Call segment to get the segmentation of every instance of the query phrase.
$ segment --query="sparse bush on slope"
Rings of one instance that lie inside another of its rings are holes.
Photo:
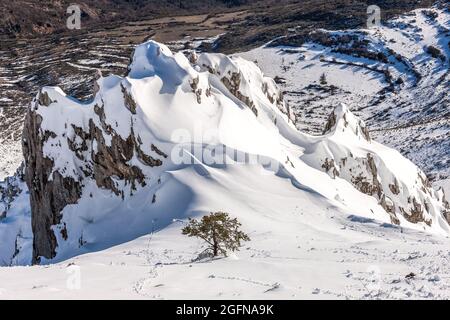
[[[433,58],[440,59],[443,61],[447,60],[441,51],[441,50],[435,47],[430,45],[431,46],[426,47],[426,52],[432,56]]]

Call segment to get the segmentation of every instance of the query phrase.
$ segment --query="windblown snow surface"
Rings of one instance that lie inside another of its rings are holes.
[[[44,154],[54,161],[54,169],[64,176],[79,179],[88,168],[83,166],[97,146],[92,142],[81,158],[69,150],[68,141],[83,146],[73,128],[86,128],[101,117],[125,140],[132,131],[137,135],[146,154],[152,154],[152,143],[168,156],[159,167],[147,167],[136,157],[129,161],[144,171],[146,185],[135,188],[113,176],[115,186],[123,191],[122,196],[98,187],[92,179],[83,180],[82,196],[77,203],[63,208],[61,224],[53,227],[58,243],[56,257],[37,266],[27,266],[31,261],[32,239],[28,190],[18,175],[7,180],[16,192],[2,202],[6,213],[0,224],[0,298],[97,298],[208,299],[391,298],[446,298],[450,297],[449,226],[444,215],[446,208],[443,192],[432,189],[422,171],[398,152],[369,139],[365,123],[359,119],[342,103],[335,108],[323,136],[313,136],[300,132],[291,121],[293,117],[274,81],[264,76],[255,64],[238,57],[231,58],[220,54],[203,54],[187,58],[181,53],[173,54],[166,46],[150,41],[137,48],[127,77],[110,76],[98,79],[98,90],[92,102],[83,103],[65,95],[59,88],[47,87],[40,91],[52,102],[47,106],[40,105],[39,95],[30,107],[42,117],[41,129],[53,132],[44,143]],[[252,238],[239,251],[218,259],[197,259],[205,247],[201,241],[180,235],[188,217],[198,217],[218,210],[228,212],[242,223],[242,228]],[[418,203],[422,213],[413,220],[409,213],[417,209]],[[104,107],[104,115],[98,116],[95,105]],[[66,238],[61,231],[62,224],[67,232]],[[126,105],[135,107],[132,113]],[[103,135],[108,144],[108,133]]]

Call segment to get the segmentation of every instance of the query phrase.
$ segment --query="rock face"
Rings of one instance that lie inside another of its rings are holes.
[[[448,204],[442,194],[433,189],[425,174],[411,163],[398,155],[392,150],[381,150],[376,142],[372,141],[365,123],[350,112],[345,105],[340,105],[330,116],[323,133],[328,137],[326,141],[321,141],[318,146],[324,149],[325,156],[321,160],[321,169],[328,173],[331,177],[345,179],[361,192],[374,197],[378,200],[381,207],[389,214],[391,222],[397,225],[401,223],[400,217],[413,224],[421,223],[431,226],[433,217],[444,217],[448,222]],[[351,149],[345,144],[357,146]]]
[[[81,195],[81,187],[80,182],[71,177],[64,177],[58,172],[54,170],[54,161],[46,156],[43,150],[45,142],[51,137],[56,137],[55,133],[45,130],[41,130],[42,117],[32,109],[27,114],[24,128],[23,139],[23,149],[25,160],[25,177],[27,185],[30,191],[31,209],[33,213],[32,218],[32,228],[34,237],[33,242],[33,262],[37,264],[40,260],[40,256],[50,259],[56,255],[55,251],[57,244],[56,238],[51,227],[60,223],[61,219],[61,212],[64,207],[69,204],[75,204]],[[47,93],[40,93],[38,100],[37,105],[43,107],[48,107],[50,103]]]
[[[211,74],[217,76],[224,85],[229,91],[233,95],[251,109],[255,116],[258,116],[258,109],[254,101],[256,100],[255,93],[261,91],[271,103],[277,107],[282,112],[287,115],[291,122],[295,120],[294,115],[291,111],[288,104],[284,100],[283,93],[278,88],[274,80],[270,78],[266,78],[261,83],[257,91],[250,88],[255,84],[252,84],[252,79],[249,73],[243,72],[242,65],[254,72],[259,72],[258,68],[255,64],[240,58],[233,60],[228,56],[221,54],[202,54],[198,57],[192,58],[195,62],[202,70],[207,71]]]
[[[68,237],[66,226],[61,224],[62,210],[68,205],[77,203],[82,194],[83,182],[87,179],[93,179],[98,187],[110,190],[118,196],[124,197],[124,190],[119,188],[115,181],[123,181],[131,186],[131,190],[136,190],[137,185],[145,186],[145,176],[140,167],[129,163],[135,157],[146,166],[153,167],[162,165],[162,160],[147,154],[141,149],[141,144],[132,127],[129,135],[125,138],[121,137],[106,121],[104,106],[94,105],[93,109],[95,120],[90,118],[86,127],[79,127],[72,123],[65,123],[66,132],[58,135],[49,129],[42,129],[42,117],[37,111],[41,108],[48,108],[52,102],[47,92],[41,92],[26,117],[23,138],[23,149],[25,160],[25,177],[30,193],[32,215],[33,245],[33,263],[39,263],[41,258],[53,259],[56,255],[57,240],[55,236],[55,225],[65,241]],[[75,176],[65,176],[59,171],[55,171],[55,160],[45,154],[45,145],[50,139],[57,140],[64,139],[70,151],[75,157],[80,170]],[[122,84],[121,89],[123,96],[123,104],[131,114],[136,114],[136,103]],[[161,158],[167,157],[162,151],[154,156]],[[153,145],[153,151],[159,150]],[[105,140],[110,139],[110,146]]]

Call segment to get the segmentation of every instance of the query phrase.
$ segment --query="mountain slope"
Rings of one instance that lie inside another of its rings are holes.
[[[205,247],[202,241],[181,235],[182,221],[176,221],[162,230],[149,228],[147,235],[126,243],[103,250],[82,255],[51,265],[27,267],[17,266],[0,268],[0,298],[5,299],[44,299],[290,299],[448,299],[450,290],[450,268],[448,250],[450,243],[447,238],[379,222],[340,210],[334,205],[324,205],[323,198],[312,192],[300,191],[288,180],[271,176],[254,182],[255,176],[259,177],[260,169],[251,170],[247,167],[232,166],[233,171],[222,172],[214,170],[209,180],[193,169],[175,171],[178,181],[189,186],[191,196],[189,211],[194,215],[217,209],[229,211],[243,223],[243,229],[252,238],[235,254],[215,260],[196,260]],[[412,280],[404,277],[412,272],[416,275]],[[215,182],[218,178],[221,182],[220,186]],[[146,205],[150,206],[150,196]]]
[[[287,100],[297,117],[297,127],[312,134],[322,134],[323,123],[338,102],[345,102],[353,112],[365,120],[374,139],[398,150],[424,170],[432,182],[450,178],[450,127],[449,94],[450,76],[449,72],[450,54],[450,14],[446,3],[429,9],[418,9],[387,22],[378,28],[339,31],[317,30],[307,35],[293,33],[275,40],[268,45],[239,55],[250,60],[257,60],[258,64],[267,75],[276,78],[284,92]],[[320,85],[320,76],[325,75],[326,83]]]
[[[224,9],[228,7],[246,4],[247,0],[186,0],[180,1],[162,0],[136,0],[132,1],[120,0],[103,0],[99,1],[83,0],[76,3],[80,8],[82,15],[81,20],[84,27],[91,28],[101,25],[113,25],[125,21],[136,21],[143,17],[156,17],[180,14],[189,14],[202,12],[211,12],[218,8]],[[3,18],[0,24],[0,36],[17,37],[25,37],[65,32],[67,19],[70,15],[66,11],[74,3],[68,0],[58,1],[47,0],[43,1],[14,1],[0,0],[0,14]]]
[[[224,210],[236,215],[250,228],[261,231],[260,226],[266,224],[267,215],[275,217],[298,208],[325,218],[327,210],[350,216],[354,220],[383,222],[442,235],[449,235],[448,204],[443,193],[432,189],[425,176],[416,166],[397,152],[371,140],[365,124],[342,105],[329,117],[324,136],[311,136],[298,131],[293,122],[294,117],[273,79],[264,76],[255,64],[241,58],[231,58],[221,54],[174,54],[164,45],[150,41],[136,48],[127,77],[99,75],[93,100],[85,102],[75,100],[56,87],[43,87],[32,104],[26,118],[23,140],[25,164],[22,172],[8,181],[3,193],[11,196],[2,198],[3,215],[0,232],[1,242],[7,244],[0,252],[2,264],[48,263],[61,261],[80,254],[104,249],[155,231],[173,227],[173,220],[201,215],[211,210]],[[31,205],[31,231],[22,225],[30,216],[30,208],[25,204],[29,198]],[[282,237],[283,222],[274,234]],[[272,204],[268,207],[264,198],[270,199]]]
[[[234,8],[238,8],[242,10],[251,10],[252,14],[242,21],[229,21],[233,25],[232,32],[221,39],[221,47],[227,52],[231,49],[249,47],[261,44],[276,36],[285,34],[286,30],[296,24],[300,23],[307,28],[314,27],[358,27],[366,21],[366,8],[372,4],[380,5],[384,18],[388,19],[395,15],[419,7],[426,7],[432,4],[434,0],[400,0],[395,2],[383,0],[372,1],[362,0],[353,1],[337,0],[332,2],[323,0],[283,0],[279,1],[267,0],[250,1],[246,0],[152,0],[103,0],[99,1],[87,0],[81,0],[76,3],[81,7],[83,28],[91,29],[99,27],[107,27],[116,26],[125,22],[138,21],[154,17],[166,17],[178,15],[209,14],[227,11]],[[63,33],[67,32],[66,28],[67,8],[73,3],[67,0],[55,1],[51,0],[37,1],[18,0],[14,1],[0,0],[0,15],[4,18],[0,22],[0,36],[15,37],[21,38],[25,37]],[[257,28],[248,28],[252,26]]]

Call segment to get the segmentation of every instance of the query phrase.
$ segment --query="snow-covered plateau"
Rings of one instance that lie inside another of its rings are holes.
[[[222,54],[173,52],[163,44],[149,41],[136,48],[126,77],[98,75],[94,98],[89,101],[79,101],[67,95],[58,87],[43,87],[32,102],[25,121],[23,140],[24,164],[0,186],[0,299],[44,298],[223,299],[448,299],[450,295],[450,208],[443,189],[433,186],[423,171],[397,151],[377,142],[366,123],[352,111],[358,105],[352,100],[326,101],[333,108],[324,116],[320,131],[314,135],[299,129],[299,103],[287,101],[275,80],[260,71],[294,58],[295,73],[285,75],[284,83],[300,87],[320,77],[326,49],[309,42],[295,49],[264,47],[246,53],[227,56]],[[180,234],[189,217],[199,217],[214,211],[224,211],[237,218],[250,238],[239,250],[221,258],[198,258],[205,247],[203,242]],[[347,67],[329,68],[327,79],[330,83],[339,82],[350,91],[359,84],[367,96],[384,89],[372,73],[356,73],[356,82]],[[388,84],[387,102],[398,85],[414,86],[417,73],[402,70],[410,65],[406,61],[393,62],[393,72],[409,72],[403,83]],[[440,73],[442,65],[429,65]]]

